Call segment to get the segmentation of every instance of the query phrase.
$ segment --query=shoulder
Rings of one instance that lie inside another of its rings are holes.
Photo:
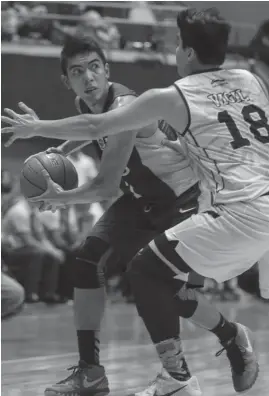
[[[128,95],[120,96],[116,97],[111,106],[110,109],[111,110],[124,106],[133,102],[136,98],[136,96],[132,94],[130,94]]]
[[[262,79],[261,77],[254,73],[253,72],[253,77],[257,80],[260,86],[262,91],[263,91],[267,98],[269,98],[269,91],[265,83]]]

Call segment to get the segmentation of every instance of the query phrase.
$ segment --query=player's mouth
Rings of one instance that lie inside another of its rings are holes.
[[[95,87],[90,87],[92,88],[88,88],[84,91],[85,93],[86,94],[90,94],[97,90],[97,88]]]

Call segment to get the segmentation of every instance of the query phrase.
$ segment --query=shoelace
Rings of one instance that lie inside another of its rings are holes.
[[[62,384],[67,382],[72,379],[76,376],[82,372],[83,369],[84,368],[79,365],[74,365],[76,366],[72,366],[66,369],[69,371],[73,370],[72,374],[63,380],[58,383],[61,384]]]
[[[153,387],[151,386],[156,385],[159,379],[160,378],[162,377],[162,373],[158,373],[155,379],[151,381],[148,383],[148,387]]]
[[[223,342],[223,348],[217,352],[215,356],[217,357],[220,356],[226,349],[227,356],[230,362],[232,369],[236,374],[241,375],[245,370],[246,364],[244,358],[244,349],[237,345],[235,339],[233,339],[224,344]]]

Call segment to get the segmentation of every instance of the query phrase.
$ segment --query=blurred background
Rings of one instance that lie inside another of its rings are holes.
[[[256,1],[240,2],[216,2],[212,1],[186,2],[175,1],[155,2],[136,1],[132,2],[73,2],[1,1],[2,65],[2,98],[1,109],[8,107],[16,110],[18,101],[22,101],[34,109],[41,119],[54,119],[75,115],[74,96],[66,91],[60,80],[59,53],[66,36],[81,33],[88,35],[98,41],[105,50],[110,64],[112,80],[126,85],[140,93],[150,88],[167,86],[177,79],[174,54],[176,26],[175,19],[176,12],[188,6],[200,8],[216,6],[232,25],[229,49],[225,63],[225,67],[249,69],[260,76],[269,89],[269,3]],[[74,251],[105,208],[106,204],[71,208],[53,213],[48,212],[40,214],[33,211],[19,193],[18,178],[23,161],[30,155],[62,142],[37,138],[29,141],[18,141],[9,148],[2,148],[2,272],[22,285],[27,303],[43,302],[47,304],[72,303],[72,283],[68,274]],[[254,265],[253,269],[239,278],[218,286],[212,279],[207,281],[204,291],[211,299],[222,301],[238,301],[246,291],[259,299],[258,266]],[[98,162],[90,146],[71,158],[77,169],[81,182],[93,178],[98,170]],[[121,296],[120,277],[114,277],[107,286],[112,301],[123,300],[132,303],[132,296]],[[22,229],[27,231],[27,240],[20,240],[20,234]]]

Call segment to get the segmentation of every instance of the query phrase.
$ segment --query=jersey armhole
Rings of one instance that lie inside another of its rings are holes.
[[[191,115],[189,106],[187,101],[184,95],[181,90],[177,85],[175,82],[173,85],[177,90],[181,97],[184,103],[187,110],[188,116],[188,120],[187,125],[182,133],[179,132],[181,136],[185,136],[185,135],[189,129],[191,124]]]

